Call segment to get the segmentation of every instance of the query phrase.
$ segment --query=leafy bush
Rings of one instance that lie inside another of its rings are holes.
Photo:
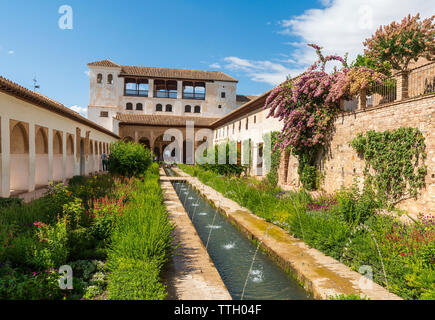
[[[145,172],[152,163],[152,154],[150,150],[142,145],[137,143],[131,142],[127,142],[119,141],[111,145],[110,149],[110,153],[108,161],[108,169],[110,173],[125,176],[137,176],[145,173]]]
[[[241,165],[241,155],[238,150],[234,155],[231,154],[232,150],[236,150],[236,144],[232,141],[223,144],[219,146],[217,145],[214,146],[214,159],[209,159],[211,155],[212,150],[206,150],[204,156],[209,160],[205,163],[200,165],[204,170],[208,170],[212,171],[221,175],[232,176],[230,175],[240,176],[245,169],[245,167]],[[222,150],[222,148],[225,148],[225,154],[222,159],[222,155],[219,155],[219,150]],[[236,163],[231,164],[232,160],[237,160]],[[231,158],[234,157],[234,159]]]

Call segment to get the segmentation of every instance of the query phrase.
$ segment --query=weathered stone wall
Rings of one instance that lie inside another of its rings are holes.
[[[380,131],[391,130],[401,127],[413,127],[421,130],[425,138],[427,156],[426,163],[428,170],[426,178],[426,186],[416,200],[411,199],[400,202],[399,207],[414,215],[421,213],[435,215],[435,93],[429,96],[410,99],[403,102],[399,102],[350,113],[345,113],[338,117],[335,123],[335,128],[329,149],[319,161],[320,167],[324,177],[321,187],[326,193],[331,193],[343,186],[351,186],[356,177],[362,185],[365,162],[357,154],[350,145],[350,141],[358,134],[371,130]],[[300,184],[297,173],[298,161],[294,157],[282,153],[279,172],[280,185],[286,189],[299,188]]]

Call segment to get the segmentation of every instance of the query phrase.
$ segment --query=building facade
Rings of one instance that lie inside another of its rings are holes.
[[[0,76],[0,197],[19,196],[33,193],[37,190],[42,190],[52,181],[64,181],[76,175],[86,175],[102,171],[101,160],[102,153],[109,153],[109,144],[120,139],[112,132],[81,116],[77,113],[57,102],[36,92],[24,88],[15,83]]]
[[[130,66],[119,65],[109,60],[104,60],[87,64],[90,70],[89,74],[90,82],[90,99],[88,111],[88,118],[106,128],[117,133],[118,129],[116,118],[118,114],[141,115],[159,115],[164,117],[179,116],[209,118],[219,118],[237,108],[248,97],[236,95],[238,81],[222,72]]]

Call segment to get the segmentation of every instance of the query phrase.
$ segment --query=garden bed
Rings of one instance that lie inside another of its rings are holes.
[[[327,199],[313,199],[306,192],[290,193],[286,198],[280,198],[280,189],[250,178],[239,178],[224,176],[192,166],[180,165],[180,168],[190,175],[197,177],[203,182],[257,215],[281,227],[294,236],[302,240],[309,245],[342,262],[354,270],[366,273],[371,271],[374,281],[405,299],[435,299],[434,245],[435,225],[431,218],[424,218],[418,223],[411,226],[406,226],[393,217],[376,215],[371,199],[366,195],[344,190]]]
[[[132,178],[115,178],[110,175],[98,176],[90,178],[77,177],[70,180],[68,187],[62,184],[51,186],[45,196],[28,204],[16,203],[5,204],[0,210],[0,299],[163,299],[166,294],[160,279],[161,270],[171,251],[170,245],[172,228],[163,205],[163,200],[158,181],[158,168],[154,166],[146,172],[144,179]],[[58,281],[62,276],[57,269],[68,264],[73,270],[73,290],[60,290]]]

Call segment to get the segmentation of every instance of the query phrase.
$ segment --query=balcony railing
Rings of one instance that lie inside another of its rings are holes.
[[[183,99],[203,100],[205,100],[205,93],[200,93],[184,92],[183,95]]]
[[[135,96],[144,97],[148,97],[148,90],[130,89],[125,89],[125,96]]]
[[[157,98],[166,98],[177,99],[177,91],[161,90],[159,90],[154,92],[154,97]]]
[[[435,64],[432,63],[428,65],[417,68],[411,71],[408,77],[408,94],[409,98],[435,93]]]

